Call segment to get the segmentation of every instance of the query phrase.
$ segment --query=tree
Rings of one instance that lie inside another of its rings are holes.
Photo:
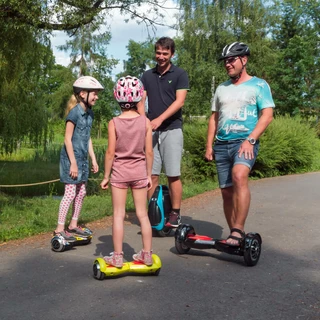
[[[144,42],[137,42],[130,40],[127,46],[129,59],[126,61],[124,61],[124,71],[122,75],[131,75],[140,78],[145,70],[151,68],[154,63],[154,41],[155,40],[151,39]]]
[[[72,38],[63,45],[57,48],[66,52],[70,51],[71,62],[70,66],[78,76],[86,75],[95,73],[99,70],[104,73],[111,73],[112,68],[118,63],[118,60],[112,58],[108,58],[106,49],[111,39],[111,35],[109,31],[107,31],[100,33],[101,20],[96,19],[94,22],[84,25],[73,31],[68,31],[67,34]]]
[[[314,0],[306,1],[287,0],[285,1],[275,1],[274,5],[277,12],[277,22],[273,27],[274,44],[279,53],[279,59],[277,59],[270,69],[270,73],[273,78],[274,96],[278,112],[282,114],[287,113],[292,115],[301,112],[306,115],[319,114],[320,106],[320,31],[319,15],[320,11],[319,1]]]
[[[136,19],[138,23],[143,23],[152,28],[158,25],[162,25],[161,20],[163,16],[160,11],[164,7],[156,1],[136,0],[115,1],[89,0],[24,0],[0,0],[0,88],[2,113],[0,115],[0,151],[12,152],[25,137],[29,137],[30,141],[35,145],[46,141],[48,114],[61,108],[67,95],[70,75],[66,73],[66,83],[58,88],[56,94],[52,91],[55,86],[51,87],[45,83],[51,76],[51,68],[54,64],[54,59],[50,48],[49,33],[53,30],[65,30],[75,37],[72,41],[78,53],[80,45],[83,56],[74,55],[73,66],[78,66],[78,74],[102,75],[99,79],[109,88],[112,80],[108,72],[116,62],[114,59],[106,59],[106,50],[101,47],[99,41],[107,41],[111,38],[108,32],[101,35],[95,33],[89,34],[89,30],[103,24],[108,25],[108,18],[117,10],[126,18]],[[98,111],[97,119],[103,115],[110,114],[108,109]],[[67,70],[54,70],[55,75],[65,72]],[[101,108],[110,108],[107,104],[102,105],[101,99],[99,103]],[[148,10],[143,13],[143,5],[148,6]],[[63,93],[60,99],[59,93]],[[77,49],[76,40],[79,45]],[[10,118],[10,122],[6,120]]]
[[[73,92],[72,87],[73,82],[75,81],[75,77],[70,68],[65,67],[61,65],[54,65],[50,73],[50,77],[46,78],[42,86],[44,87],[47,94],[48,116],[52,122],[59,121],[65,116],[65,110],[69,99]]]
[[[110,42],[111,36],[110,32],[107,31],[100,33],[101,20],[98,16],[94,21],[86,25],[81,26],[73,32],[69,31],[67,32],[72,38],[64,45],[58,48],[67,52],[70,51],[71,62],[69,66],[78,77],[85,75],[91,75],[95,77],[105,86],[106,90],[99,94],[100,98],[95,106],[95,116],[94,129],[97,128],[97,137],[100,138],[102,134],[102,123],[104,120],[108,121],[114,115],[113,92],[113,81],[111,77],[111,70],[117,65],[118,60],[112,58],[108,58],[107,51],[107,46]]]
[[[218,83],[228,80],[222,64],[218,60],[224,46],[235,41],[239,41],[246,42],[249,46],[254,54],[249,60],[248,70],[259,76],[265,76],[266,69],[265,66],[272,61],[273,52],[270,48],[270,40],[266,37],[268,23],[273,20],[269,17],[266,8],[261,1],[255,0],[234,1],[226,0],[215,1],[197,0],[180,0],[181,9],[180,26],[181,31],[180,36],[177,40],[177,49],[178,65],[187,70],[189,77],[191,90],[188,95],[184,110],[185,115],[201,115],[208,114],[210,110],[210,103],[212,92]]]
[[[12,153],[19,144],[27,139],[31,144],[36,145],[46,142],[48,115],[44,89],[39,84],[43,83],[48,77],[50,69],[55,61],[49,45],[49,40],[45,33],[37,31],[29,27],[23,27],[12,28],[12,25],[6,23],[1,20],[0,25],[0,97],[1,95],[0,106],[1,110],[0,117],[0,152]]]
[[[23,1],[17,0],[2,0],[0,4],[0,19],[8,23],[19,25],[28,25],[38,29],[51,30],[73,30],[90,23],[98,16],[102,17],[110,15],[112,11],[117,10],[122,14],[150,26],[163,25],[161,22],[163,15],[160,10],[164,8],[163,2],[160,3],[156,0],[147,1],[145,0],[129,0],[119,1],[113,0],[109,1],[103,0],[54,0],[50,1],[38,0],[27,0]],[[141,6],[144,4],[148,5],[148,11],[145,13],[141,12]]]

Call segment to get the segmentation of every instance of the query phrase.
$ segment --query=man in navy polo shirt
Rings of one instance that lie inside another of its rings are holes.
[[[181,171],[181,163],[183,147],[182,118],[182,110],[189,87],[189,82],[187,73],[182,69],[172,64],[171,61],[175,51],[175,42],[170,38],[166,37],[162,37],[155,43],[155,57],[157,64],[154,68],[146,71],[141,78],[144,86],[144,95],[141,101],[138,105],[138,110],[140,114],[145,114],[145,101],[148,96],[148,118],[150,119],[153,132],[153,141],[154,159],[152,171],[152,187],[148,192],[148,198],[150,199],[156,187],[159,183],[159,176],[163,167],[168,180],[172,204],[172,211],[168,222],[165,226],[172,227],[178,227],[180,223],[180,210],[182,195],[182,184],[180,179]]]

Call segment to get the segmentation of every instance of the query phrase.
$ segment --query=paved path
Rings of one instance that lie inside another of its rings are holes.
[[[33,319],[59,320],[106,319],[218,319],[255,320],[286,319],[313,320],[320,319],[320,187],[320,173],[309,173],[250,182],[252,193],[252,203],[246,230],[259,232],[263,239],[263,249],[259,264],[254,267],[245,267],[242,257],[228,255],[212,250],[191,250],[189,254],[180,256],[176,254],[173,237],[163,238],[154,238],[153,246],[154,252],[160,256],[163,266],[159,276],[129,276],[101,281],[95,280],[92,275],[92,265],[95,258],[112,252],[111,228],[96,230],[92,244],[61,253],[52,252],[49,247],[50,239],[46,239],[36,245],[7,246],[0,248],[0,319],[28,320]],[[226,237],[228,233],[222,212],[222,202],[219,192],[209,192],[183,202],[184,221],[192,224],[198,233],[216,237]],[[126,225],[124,246],[125,258],[129,259],[133,253],[141,248],[141,242],[138,225]]]

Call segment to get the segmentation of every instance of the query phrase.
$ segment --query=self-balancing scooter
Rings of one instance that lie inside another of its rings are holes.
[[[164,185],[158,185],[155,190],[149,202],[148,209],[148,214],[150,222],[152,227],[153,233],[159,235],[157,236],[164,237],[169,236],[173,228],[171,227],[167,227],[166,224],[169,219],[169,215],[172,209],[171,201],[168,187]]]
[[[194,229],[192,225],[184,224],[179,226],[176,230],[175,235],[175,248],[179,254],[185,254],[189,252],[190,248],[203,249],[215,249],[221,252],[224,252],[229,254],[242,256],[244,257],[244,261],[247,266],[255,266],[258,262],[260,257],[262,241],[261,236],[257,233],[253,233],[251,232],[246,234],[243,240],[241,240],[239,246],[229,245],[223,240],[218,239],[214,239],[210,237],[196,234]]]
[[[73,237],[77,240],[71,241],[65,240],[62,236],[58,235],[54,235],[52,239],[51,240],[51,246],[53,251],[58,252],[62,252],[69,249],[73,248],[75,246],[81,245],[85,245],[90,244],[93,236],[91,230],[87,228],[82,228],[88,232],[88,236],[84,236],[76,234],[73,234]]]
[[[98,258],[94,261],[93,268],[93,274],[94,278],[98,280],[102,280],[105,278],[109,278],[116,277],[127,274],[134,273],[144,275],[153,275],[158,276],[160,272],[162,264],[160,259],[156,254],[152,254],[153,263],[150,267],[140,262],[135,261],[129,262],[124,263],[122,267],[118,268],[107,264],[103,258]]]

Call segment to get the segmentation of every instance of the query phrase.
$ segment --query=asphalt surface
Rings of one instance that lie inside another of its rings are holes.
[[[261,259],[255,267],[247,267],[242,257],[221,253],[213,249],[205,250],[191,249],[188,255],[177,255],[174,244],[174,237],[153,238],[153,251],[161,258],[162,268],[159,276],[129,275],[115,279],[97,280],[93,278],[92,266],[95,259],[112,251],[111,228],[95,230],[95,235],[91,244],[60,253],[53,252],[50,247],[50,235],[35,245],[0,246],[0,319],[47,319],[71,320],[94,319],[231,319],[241,320],[248,319],[286,319],[313,320],[320,319],[320,220],[319,216],[320,198],[320,172],[251,181],[252,202],[245,232],[259,232],[263,238]],[[222,200],[219,192],[210,192],[185,201],[182,206],[183,222],[192,224],[198,233],[216,238],[228,236],[228,229],[222,213]],[[138,224],[125,225],[124,254],[129,262],[133,253],[142,247]]]

